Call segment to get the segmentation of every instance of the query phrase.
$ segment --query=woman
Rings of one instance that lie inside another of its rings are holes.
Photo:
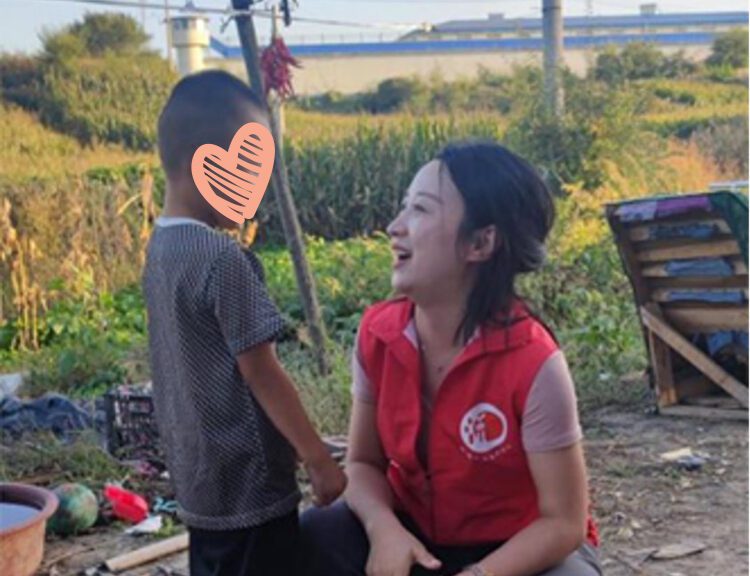
[[[310,549],[309,566],[315,576],[401,576],[425,574],[515,576],[527,575],[582,576],[601,574],[596,554],[596,529],[588,514],[587,482],[573,384],[563,355],[552,335],[515,294],[516,275],[538,269],[545,258],[544,243],[554,219],[554,205],[548,189],[531,166],[498,144],[476,142],[449,146],[419,170],[407,192],[402,209],[388,229],[394,255],[392,284],[399,298],[374,305],[363,314],[353,359],[354,383],[347,466],[349,485],[343,501],[328,509],[312,510],[302,518],[302,530]]]

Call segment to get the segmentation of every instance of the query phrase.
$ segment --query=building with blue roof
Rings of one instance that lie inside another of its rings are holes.
[[[436,73],[448,80],[473,76],[481,69],[502,73],[510,72],[514,67],[540,64],[542,52],[542,20],[538,18],[506,18],[500,14],[490,14],[486,19],[448,21],[415,30],[393,41],[301,44],[290,43],[290,51],[302,64],[302,68],[294,71],[294,87],[298,94],[314,94],[332,91],[350,93],[372,88],[384,79],[409,76],[428,77]],[[612,16],[577,16],[564,18],[564,59],[566,66],[576,73],[583,74],[594,62],[598,51],[609,46],[621,47],[634,42],[653,43],[669,55],[680,52],[687,58],[699,61],[709,56],[711,44],[718,35],[734,28],[748,28],[748,12],[658,13],[655,4],[642,5],[640,14]],[[210,41],[208,65],[223,68],[244,77],[245,73],[240,46],[229,46],[213,36]]]

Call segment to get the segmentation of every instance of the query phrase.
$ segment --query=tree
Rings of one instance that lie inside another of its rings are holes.
[[[745,28],[736,28],[725,33],[717,37],[713,43],[711,56],[706,60],[706,64],[712,67],[729,67],[735,69],[748,67],[748,30]]]
[[[80,58],[86,54],[86,47],[80,38],[73,35],[67,30],[63,30],[55,32],[43,31],[41,35],[41,39],[43,47],[42,59],[47,62],[58,62],[71,60],[75,58]]]
[[[58,60],[64,60],[84,56],[100,57],[107,54],[124,55],[143,54],[149,52],[145,46],[149,38],[138,22],[128,15],[113,13],[87,13],[82,22],[77,22],[56,32],[46,32],[42,34],[43,50],[47,59]]]

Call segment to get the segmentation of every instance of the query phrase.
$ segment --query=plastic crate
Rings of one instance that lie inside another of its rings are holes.
[[[140,385],[138,386],[121,386],[105,394],[103,400],[105,416],[105,429],[107,448],[110,453],[119,459],[149,459],[156,458],[161,459],[162,454],[160,449],[152,396],[150,390],[150,385]]]

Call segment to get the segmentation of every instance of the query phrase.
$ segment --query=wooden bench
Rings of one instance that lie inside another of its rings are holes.
[[[632,288],[650,360],[651,383],[656,392],[658,409],[665,414],[748,419],[748,352],[747,347],[748,317],[747,196],[733,192],[715,192],[702,194],[649,198],[607,205],[606,215]]]

